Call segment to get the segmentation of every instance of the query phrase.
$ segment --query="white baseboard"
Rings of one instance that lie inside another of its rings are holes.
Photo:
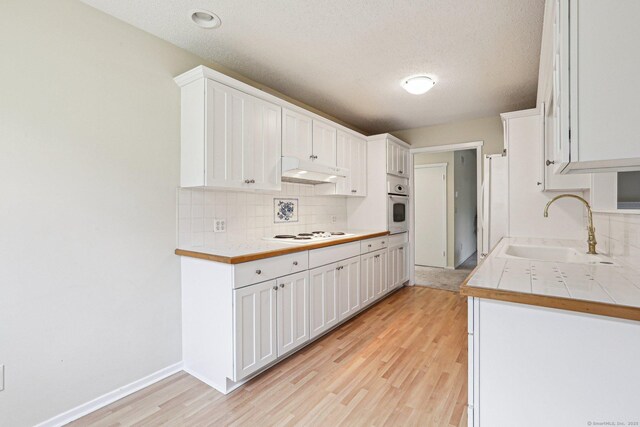
[[[153,373],[145,377],[107,393],[92,400],[53,417],[37,425],[36,427],[56,427],[64,425],[78,419],[83,416],[95,411],[118,400],[168,377],[182,370],[182,361],[174,364]]]

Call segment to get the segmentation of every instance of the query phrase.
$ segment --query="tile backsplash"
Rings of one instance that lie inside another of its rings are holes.
[[[610,254],[631,267],[640,270],[640,215],[635,214],[613,213],[596,213],[593,214],[594,224],[596,231],[597,247],[599,251]]]
[[[282,183],[282,191],[266,192],[247,192],[178,188],[177,193],[177,239],[178,247],[202,246],[210,247],[228,243],[239,243],[280,234],[296,234],[300,232],[320,230],[333,231],[346,229],[347,218],[346,197],[314,196],[314,189],[312,185],[288,183]],[[296,222],[277,222],[274,210],[274,199],[297,199],[296,208]],[[224,219],[226,223],[226,232],[213,233],[215,219]]]

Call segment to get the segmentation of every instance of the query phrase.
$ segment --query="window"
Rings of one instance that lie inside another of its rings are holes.
[[[634,171],[632,172],[619,172],[617,175],[617,209],[640,209],[640,171]]]

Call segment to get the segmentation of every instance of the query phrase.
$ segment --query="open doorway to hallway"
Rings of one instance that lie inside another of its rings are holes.
[[[415,246],[415,284],[448,290],[457,291],[460,285],[475,266],[477,262],[477,250],[480,237],[478,227],[478,209],[479,179],[478,160],[481,156],[479,147],[454,149],[447,151],[413,153],[414,174],[414,225],[413,229]]]

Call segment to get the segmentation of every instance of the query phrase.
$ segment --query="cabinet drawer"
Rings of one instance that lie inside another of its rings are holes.
[[[360,253],[363,254],[375,251],[382,249],[387,248],[389,241],[389,236],[382,237],[364,240],[360,242],[361,247],[360,248]]]
[[[235,265],[234,270],[234,288],[239,288],[247,285],[261,282],[294,273],[300,272],[308,269],[308,259],[309,261],[308,251],[304,251],[298,253],[263,259]]]
[[[351,242],[353,243],[342,244],[313,250],[309,251],[309,267],[310,269],[325,265],[349,258],[360,255],[360,242]]]
[[[400,234],[396,234],[388,236],[388,246],[391,247],[398,246],[408,242],[408,233],[398,233]]]

